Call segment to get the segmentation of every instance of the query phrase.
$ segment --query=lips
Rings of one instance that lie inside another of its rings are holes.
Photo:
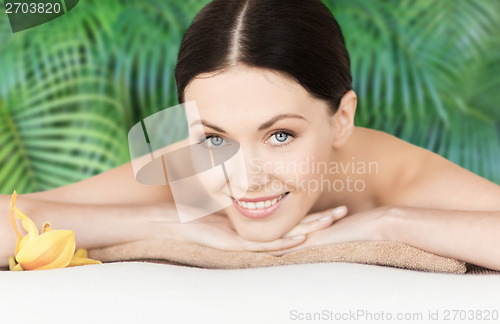
[[[264,218],[269,216],[275,212],[282,202],[286,197],[289,192],[287,192],[280,195],[266,197],[256,198],[242,198],[238,200],[232,199],[235,207],[243,216],[254,219]]]

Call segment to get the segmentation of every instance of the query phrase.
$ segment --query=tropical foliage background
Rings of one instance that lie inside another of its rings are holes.
[[[35,28],[13,34],[4,11],[0,13],[0,193],[9,194],[15,189],[23,193],[46,190],[79,181],[130,161],[127,139],[128,130],[141,119],[177,103],[173,73],[178,49],[185,30],[195,15],[209,0],[81,0],[77,7],[60,18]],[[355,124],[385,131],[414,144],[434,151],[470,170],[500,184],[500,1],[494,0],[323,0],[337,18],[343,30],[351,57],[354,86],[360,100]]]

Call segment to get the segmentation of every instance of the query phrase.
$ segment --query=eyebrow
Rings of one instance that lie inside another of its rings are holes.
[[[272,126],[278,121],[283,119],[290,118],[301,119],[307,121],[307,119],[302,116],[294,114],[280,114],[267,121],[259,126],[258,130],[261,131],[271,127]],[[200,124],[204,126],[212,129],[218,132],[222,133],[226,133],[225,131],[220,128],[209,123],[203,120],[197,120],[192,123],[191,123],[190,127]]]
[[[257,129],[260,131],[269,128],[274,125],[277,121],[288,118],[292,118],[301,119],[307,121],[307,119],[302,116],[294,114],[281,114],[279,115],[278,115],[264,123]]]
[[[212,125],[209,123],[203,120],[197,120],[192,123],[191,123],[190,127],[192,127],[200,124],[204,126],[212,129],[218,132],[222,133],[226,133],[225,131],[220,128],[216,126]]]

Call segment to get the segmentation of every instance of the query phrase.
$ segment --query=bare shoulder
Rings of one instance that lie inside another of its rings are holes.
[[[351,154],[358,156],[367,163],[376,163],[378,169],[375,173],[370,175],[369,182],[373,189],[373,193],[379,205],[385,205],[394,204],[394,199],[399,192],[404,188],[406,183],[411,183],[417,176],[424,159],[427,151],[382,131],[360,127],[356,127],[351,144],[353,153]]]
[[[500,186],[465,169],[437,154],[409,143],[384,132],[363,128],[359,132],[364,139],[370,138],[371,146],[380,148],[378,152],[371,152],[371,156],[380,162],[380,173],[375,177],[374,182],[379,190],[377,190],[380,204],[387,205],[412,206],[426,208],[466,210],[500,210]]]

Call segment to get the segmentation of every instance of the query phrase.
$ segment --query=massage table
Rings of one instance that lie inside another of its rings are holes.
[[[446,320],[444,316],[458,316],[469,310],[484,312],[500,312],[500,275],[491,272],[486,274],[461,274],[437,273],[396,268],[384,266],[336,262],[299,264],[240,269],[212,269],[148,262],[111,262],[102,264],[60,269],[18,272],[0,271],[0,323],[247,323],[291,323],[342,322],[365,323],[386,322],[383,317],[392,316],[392,323],[499,323],[500,319],[487,321],[473,320]],[[407,318],[400,321],[394,320],[398,314]],[[324,318],[317,319],[318,314]]]

